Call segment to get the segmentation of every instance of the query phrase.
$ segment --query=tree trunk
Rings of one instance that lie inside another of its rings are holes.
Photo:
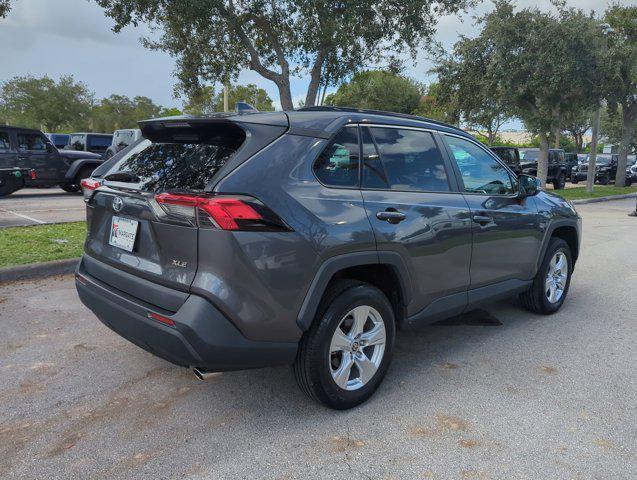
[[[280,99],[282,110],[293,110],[294,108],[291,92],[289,78],[282,78],[276,82],[279,92]]]
[[[554,133],[554,148],[560,148],[560,141],[561,129],[559,126],[555,128]]]
[[[537,177],[540,181],[542,187],[544,187],[546,184],[548,169],[549,145],[549,139],[548,135],[544,132],[540,132],[539,136],[540,138],[540,154],[538,160],[537,173]]]
[[[615,185],[617,187],[625,187],[627,158],[630,141],[632,137],[635,126],[636,117],[631,117],[630,113],[630,109],[623,109],[622,134],[619,147],[618,155],[617,174],[616,172]]]
[[[575,132],[574,138],[576,145],[576,153],[582,153],[583,147],[583,134],[579,132]]]
[[[601,105],[596,111],[593,119],[592,132],[592,136],[590,146],[590,152],[588,164],[587,180],[587,184],[586,188],[588,193],[593,193],[595,176],[595,171],[597,151],[597,143],[600,125],[601,109]]]
[[[496,134],[491,130],[487,130],[488,145],[489,147],[493,146]]]
[[[317,57],[311,71],[310,77],[310,81],[306,95],[305,106],[309,107],[311,106],[315,106],[318,93],[321,82],[321,78],[323,70],[323,65],[325,62],[325,56],[322,50],[318,52]]]

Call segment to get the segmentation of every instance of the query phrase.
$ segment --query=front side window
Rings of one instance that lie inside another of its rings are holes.
[[[10,145],[9,134],[6,132],[0,132],[0,150],[8,150],[10,149]]]
[[[359,153],[358,128],[354,127],[345,127],[340,131],[329,145],[322,152],[313,167],[314,172],[320,182],[327,186],[340,187],[358,187]]]
[[[461,175],[465,190],[470,193],[476,193],[494,195],[503,195],[515,193],[510,176],[504,166],[497,161],[484,150],[473,142],[458,137],[446,136],[447,142],[450,148]]]
[[[19,133],[17,136],[18,140],[19,149],[22,150],[42,151],[46,150],[46,143],[40,135],[34,134]]]
[[[443,159],[431,133],[422,131],[396,128],[369,127],[374,138],[383,168],[377,167],[364,178],[376,180],[381,171],[386,176],[386,180],[379,177],[378,181],[385,180],[390,189],[404,191],[442,192],[450,190]],[[364,182],[363,187],[374,189],[375,185]]]

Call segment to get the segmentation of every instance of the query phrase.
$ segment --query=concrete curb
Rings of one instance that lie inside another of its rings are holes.
[[[631,193],[627,194],[601,197],[588,199],[584,199],[572,200],[571,202],[576,205],[581,204],[597,203],[602,202],[631,198],[637,198],[637,193]]]
[[[36,278],[41,278],[58,275],[66,274],[74,272],[80,258],[73,258],[71,259],[59,260],[55,261],[22,265],[0,269],[0,283],[3,283]]]

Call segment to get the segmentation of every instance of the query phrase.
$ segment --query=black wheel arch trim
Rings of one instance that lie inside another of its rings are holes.
[[[399,280],[402,293],[402,299],[405,306],[412,300],[412,283],[408,268],[400,254],[392,251],[361,251],[334,256],[324,261],[317,271],[306,294],[297,317],[297,324],[302,331],[307,331],[312,323],[324,293],[332,277],[341,270],[351,267],[370,265],[388,265],[393,268]]]
[[[546,230],[536,262],[536,269],[539,269],[551,239],[555,230],[562,227],[569,227],[574,229],[576,233],[578,250],[580,245],[581,237],[581,233],[578,227],[578,223],[576,219],[558,219],[550,221],[549,225]],[[579,252],[572,252],[573,258],[573,267]]]
[[[102,164],[104,160],[98,159],[80,159],[74,161],[71,165],[67,171],[65,175],[65,180],[72,183],[75,179],[80,170],[85,167],[92,167],[96,168]]]

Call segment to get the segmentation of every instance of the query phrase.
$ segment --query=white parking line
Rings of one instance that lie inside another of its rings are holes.
[[[9,210],[4,209],[0,209],[0,211],[12,214],[14,215],[39,224],[44,224],[47,222],[38,219]]]

